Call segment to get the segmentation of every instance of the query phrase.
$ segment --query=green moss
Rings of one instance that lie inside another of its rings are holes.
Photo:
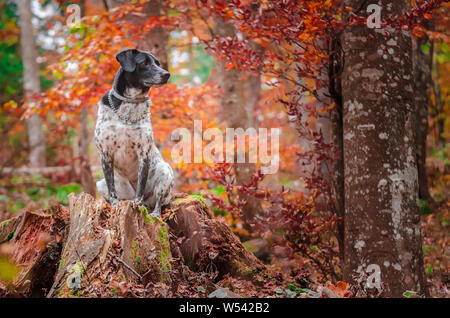
[[[9,241],[14,237],[14,233],[16,232],[12,231],[11,231],[5,239],[4,242],[8,242]]]
[[[4,221],[0,223],[0,227],[4,227],[10,224],[11,223],[11,219]]]
[[[140,206],[139,209],[141,213],[145,216],[148,216],[148,209],[146,207],[142,206]]]
[[[257,248],[254,247],[249,244],[249,242],[244,242],[243,244],[249,251],[253,252],[257,251]]]
[[[198,193],[194,193],[184,198],[177,199],[173,201],[173,204],[177,205],[183,203],[188,203],[192,201],[199,201],[204,208],[206,205],[205,199],[204,198],[202,194]]]
[[[160,253],[160,262],[162,267],[162,271],[165,272],[171,269],[171,265],[169,261],[169,257],[171,256],[170,251],[170,246],[168,237],[167,230],[163,225],[159,230],[158,232],[158,236],[159,240],[162,245],[162,249]]]
[[[140,263],[141,259],[141,257],[139,255],[139,246],[138,242],[134,241],[132,243],[132,248],[130,252],[131,259],[132,258],[136,263]]]
[[[81,278],[83,274],[83,267],[81,263],[82,262],[77,262],[74,266],[72,270],[72,272],[78,272],[80,275]]]
[[[155,221],[159,223],[159,224],[163,224],[163,222],[158,218],[152,216],[148,213],[148,209],[145,207],[140,205],[139,210],[143,215],[144,216],[144,220],[147,224],[152,225]]]
[[[62,256],[59,263],[59,269],[65,268],[63,267],[66,265],[65,262],[68,253],[67,253],[64,249],[61,255],[62,255]]]

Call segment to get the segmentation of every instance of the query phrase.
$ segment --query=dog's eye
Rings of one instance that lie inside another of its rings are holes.
[[[160,66],[160,64],[159,60],[156,60],[155,58],[155,64],[158,66]]]
[[[142,62],[139,64],[142,66],[148,66],[149,64],[150,63],[146,60]]]

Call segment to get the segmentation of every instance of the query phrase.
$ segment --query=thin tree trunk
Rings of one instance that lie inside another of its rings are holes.
[[[340,41],[335,33],[330,43],[329,82],[329,92],[336,105],[334,109],[330,112],[331,128],[331,137],[333,145],[332,152],[333,153],[332,162],[331,195],[334,207],[335,214],[340,218],[337,228],[337,237],[339,246],[341,265],[344,261],[344,236],[345,196],[344,169],[344,152],[343,143],[342,92],[341,80],[342,64],[342,55]]]
[[[421,38],[413,40],[413,60],[414,70],[415,92],[414,91],[416,110],[416,116],[415,127],[417,150],[417,159],[419,182],[419,198],[426,201],[431,202],[432,198],[429,192],[426,168],[427,143],[428,127],[428,109],[430,102],[432,79],[433,44],[426,34]]]
[[[91,168],[89,156],[89,149],[91,137],[89,132],[88,125],[88,106],[84,106],[80,112],[79,117],[80,122],[79,143],[79,148],[78,146],[80,160],[80,164],[81,184],[84,192],[88,193],[95,197],[96,195],[96,187],[92,173]]]
[[[34,29],[32,23],[32,18],[31,5],[29,0],[19,0],[19,19],[21,39],[21,49],[24,68],[24,84],[25,98],[30,102],[32,95],[40,92],[40,82],[39,67],[36,60],[38,56],[34,33]],[[31,167],[44,167],[46,164],[46,148],[45,137],[43,129],[43,122],[42,118],[35,114],[27,120],[28,128],[29,158],[29,163]]]
[[[322,140],[325,145],[331,144],[332,140],[331,132],[332,126],[331,117],[331,113],[325,110],[331,105],[331,101],[329,93],[330,84],[328,70],[328,64],[326,61],[318,70],[318,75],[316,81],[317,100],[316,101],[316,111],[318,115],[316,123],[316,132],[322,136]],[[330,180],[330,175],[332,152],[330,151],[327,158],[322,159],[318,168],[321,179],[325,181]],[[328,194],[324,193],[317,198],[316,203],[317,207],[322,210],[327,210],[330,206],[330,198]],[[318,39],[317,44],[319,47],[320,52],[326,53],[328,48],[325,39]]]
[[[342,45],[345,56],[345,64],[342,77],[344,154],[345,178],[345,251],[344,280],[361,286],[363,291],[378,294],[384,297],[401,297],[406,290],[414,291],[422,295],[427,293],[424,272],[421,239],[420,216],[418,202],[418,178],[416,160],[416,150],[413,131],[414,117],[414,89],[412,59],[412,40],[410,32],[382,29],[378,30],[370,29],[365,25],[347,27],[343,34]],[[411,8],[409,0],[388,1],[382,0],[383,14],[401,15]],[[360,7],[361,0],[345,0],[344,5],[354,8]],[[369,34],[373,37],[371,41],[366,40]]]
[[[246,106],[247,116],[249,121],[248,126],[256,128],[256,122],[253,117],[254,111],[258,106],[261,95],[261,79],[262,63],[255,72],[248,72],[246,80],[244,84],[246,96]],[[249,39],[253,49],[256,53],[259,59],[262,59],[264,54],[264,48],[260,45]]]
[[[80,159],[80,164],[81,184],[84,192],[88,193],[95,197],[96,195],[96,187],[92,173],[90,164],[89,149],[91,138],[88,127],[88,119],[89,113],[88,109],[89,105],[85,105],[81,110],[78,117],[80,123],[78,155]],[[81,15],[83,18],[86,14],[86,0],[80,1]]]
[[[226,70],[226,60],[216,59],[216,63],[218,71],[218,82],[223,92],[220,98],[220,106],[223,112],[225,120],[230,128],[242,128],[245,130],[250,127],[250,116],[247,108],[249,105],[245,99],[245,86],[243,80],[243,73],[238,69]],[[249,162],[247,157],[245,163],[234,163],[237,184],[242,185],[250,182],[252,176],[256,171],[255,164]],[[248,229],[252,228],[247,225],[261,209],[260,203],[257,199],[245,194],[240,194],[240,199],[247,202],[243,207],[243,217]],[[215,18],[214,31],[215,35],[222,37],[232,37],[236,35],[234,26],[226,22],[221,18]],[[255,100],[251,102],[251,107],[254,106]],[[253,91],[252,94],[257,91]]]
[[[442,116],[443,112],[443,106],[441,94],[441,90],[439,82],[440,72],[439,68],[439,64],[436,59],[436,54],[433,54],[433,60],[435,72],[435,78],[433,81],[433,93],[435,97],[434,118],[437,122],[437,135],[435,138],[435,143],[436,141],[435,147],[440,148],[444,148],[446,141],[444,135],[443,136],[445,125],[445,116]]]

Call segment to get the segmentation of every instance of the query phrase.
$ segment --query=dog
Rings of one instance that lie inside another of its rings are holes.
[[[116,59],[120,63],[120,67],[115,76],[113,87],[100,99],[94,138],[95,144],[100,154],[104,179],[97,182],[98,192],[113,206],[117,205],[119,200],[131,200],[139,206],[143,206],[152,211],[151,216],[160,217],[162,207],[170,203],[174,181],[173,172],[169,164],[164,161],[154,142],[150,109],[151,103],[147,95],[150,88],[154,86],[158,87],[167,83],[171,74],[160,67],[160,62],[152,53],[129,48],[116,54]]]

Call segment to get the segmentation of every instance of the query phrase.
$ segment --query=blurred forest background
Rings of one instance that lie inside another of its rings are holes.
[[[342,95],[334,89],[352,58],[344,66],[339,53],[344,44],[336,40],[345,29],[345,21],[357,1],[236,1],[155,0],[151,1],[87,0],[72,1],[32,0],[0,0],[0,222],[29,210],[47,209],[56,202],[67,206],[69,193],[86,192],[96,196],[95,182],[103,177],[99,156],[92,142],[98,101],[111,86],[118,67],[115,54],[126,46],[152,51],[172,75],[168,85],[150,90],[152,120],[156,142],[166,161],[171,163],[175,173],[176,192],[185,192],[204,199],[217,219],[224,221],[251,251],[291,283],[266,292],[273,296],[291,296],[297,294],[305,280],[326,286],[338,295],[348,295],[341,262],[344,252],[343,233],[344,201],[352,203],[352,194],[339,192],[339,173],[336,167],[340,164],[339,141],[336,137],[336,116],[342,115]],[[449,297],[449,282],[450,138],[450,90],[449,5],[447,1],[415,1],[410,4],[411,20],[401,20],[414,34],[411,59],[420,74],[411,74],[417,82],[412,94],[421,106],[415,110],[419,118],[412,127],[419,139],[417,146],[418,180],[425,278],[432,296]],[[203,128],[250,127],[281,128],[278,174],[264,176],[257,173],[261,164],[175,164],[171,161],[172,133],[176,128],[185,127],[193,131],[193,120],[202,120]],[[81,20],[78,25],[69,25],[71,16],[76,10],[71,4],[78,5]],[[364,82],[354,94],[366,95]]]

